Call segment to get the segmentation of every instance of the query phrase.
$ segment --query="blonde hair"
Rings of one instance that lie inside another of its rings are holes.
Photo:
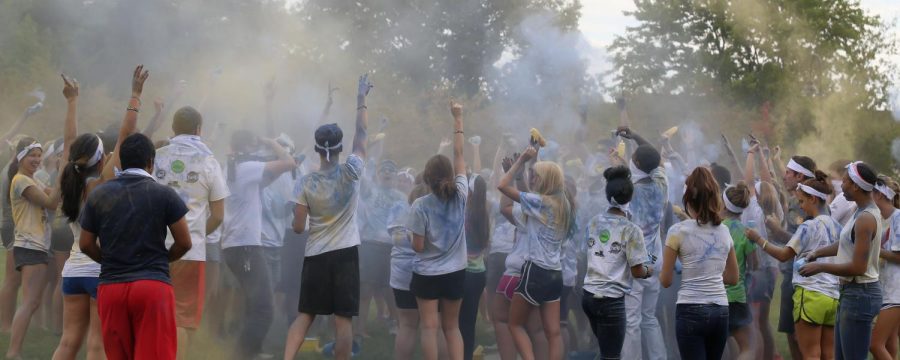
[[[889,188],[895,192],[895,195],[893,199],[888,199],[891,203],[894,208],[900,208],[900,186],[895,180],[890,177],[886,175],[878,175],[878,182],[882,183]]]
[[[543,202],[551,207],[553,216],[556,221],[557,231],[557,235],[561,237],[565,237],[569,234],[572,225],[573,213],[572,205],[566,196],[565,177],[562,169],[557,163],[546,161],[541,161],[534,164],[532,168],[534,172],[538,177],[531,190],[541,196]]]

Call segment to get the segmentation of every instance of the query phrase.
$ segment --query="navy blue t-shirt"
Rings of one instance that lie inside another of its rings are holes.
[[[170,283],[168,253],[165,242],[168,226],[175,223],[188,213],[188,209],[172,188],[157,183],[153,178],[137,175],[125,174],[97,187],[89,196],[80,215],[80,222],[82,229],[95,234],[99,237],[101,252],[101,265],[100,284],[122,283],[140,280],[156,280]]]

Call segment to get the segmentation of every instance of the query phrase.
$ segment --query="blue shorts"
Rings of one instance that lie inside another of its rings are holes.
[[[93,277],[63,277],[61,290],[64,296],[77,295],[89,295],[92,299],[97,299],[97,291],[99,282],[99,278]]]

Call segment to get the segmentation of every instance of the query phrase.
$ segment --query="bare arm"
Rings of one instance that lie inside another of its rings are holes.
[[[723,280],[724,284],[729,285],[736,285],[739,280],[739,272],[738,265],[734,249],[732,248],[729,252],[728,257],[726,261],[726,265],[725,269],[723,273]]]
[[[771,158],[768,154],[768,150],[767,149],[762,152],[763,155],[761,160],[760,179],[761,181],[769,183],[773,183],[772,175],[770,166]]]
[[[520,191],[514,185],[513,181],[519,178],[524,169],[525,164],[536,156],[537,150],[533,147],[529,146],[518,158],[512,166],[501,179],[499,184],[498,189],[502,194],[516,202],[520,202]]]
[[[51,190],[49,195],[39,189],[35,186],[28,186],[23,192],[23,197],[31,203],[48,210],[54,210],[58,207],[60,199],[60,195],[59,187],[53,187]]]
[[[101,253],[96,234],[90,232],[86,230],[82,229],[81,233],[79,237],[79,247],[82,252],[94,261],[101,264]]]
[[[472,142],[473,156],[473,172],[477,172],[484,168],[482,166],[482,161],[480,153],[480,137],[478,142]],[[470,141],[471,143],[471,138]]]
[[[425,238],[423,235],[415,234],[414,232],[413,236],[412,245],[414,251],[418,253],[424,252],[425,248]]]
[[[900,264],[900,252],[894,251],[890,251],[882,249],[880,253],[880,258],[883,259],[888,262],[895,264]]]
[[[453,150],[454,171],[457,176],[466,176],[466,164],[464,156],[464,145],[465,141],[464,136],[462,109],[462,105],[453,101],[450,102],[451,109],[451,113],[454,119],[454,127]]]
[[[210,215],[207,219],[206,226],[206,234],[209,235],[216,231],[222,223],[224,219],[225,207],[224,200],[219,200],[217,201],[210,201],[209,203]]]
[[[743,170],[739,164],[740,164],[730,142],[724,134],[720,134],[722,139],[725,147],[729,155],[729,158],[732,162],[733,167],[740,173],[741,177],[744,177]]]
[[[782,247],[769,242],[761,237],[754,229],[749,228],[745,230],[745,235],[754,243],[762,248],[762,250],[780,262],[785,262],[793,259],[796,255],[795,251],[791,248],[786,246]]]
[[[138,65],[134,71],[132,81],[132,91],[131,95],[122,125],[120,129],[112,158],[106,163],[101,176],[101,181],[105,181],[114,177],[114,169],[120,166],[119,152],[121,145],[125,139],[136,131],[138,112],[141,106],[140,97],[142,93],[144,84],[150,73],[144,69],[143,65]]]
[[[158,131],[162,124],[165,105],[161,100],[157,99],[158,100],[154,100],[154,114],[150,121],[141,133],[152,139],[155,133]]]
[[[662,267],[661,269],[659,278],[661,285],[665,288],[669,288],[673,281],[673,277],[675,264],[677,257],[677,252],[673,249],[665,245],[664,250]]]
[[[333,104],[333,95],[338,89],[337,87],[333,87],[329,81],[328,91],[328,95],[325,106],[324,106],[322,114],[321,114],[319,123],[324,124],[327,120],[329,116],[331,108]]]
[[[357,101],[356,132],[355,133],[353,143],[353,153],[364,159],[365,159],[367,155],[366,151],[367,141],[367,129],[368,123],[366,98],[373,85],[368,80],[368,73],[359,78]]]
[[[290,155],[287,150],[275,141],[270,139],[263,139],[262,142],[269,146],[271,150],[276,154],[277,160],[266,162],[265,165],[266,181],[260,186],[264,187],[267,186],[279,176],[283,173],[294,169],[297,165],[295,160]]]
[[[297,204],[294,209],[294,219],[292,223],[292,228],[295,233],[299,234],[303,233],[306,229],[305,230],[308,214],[308,207],[303,205]]]
[[[744,169],[743,173],[744,177],[743,176],[744,181],[748,186],[750,193],[750,197],[752,198],[757,196],[755,187],[754,178],[756,157],[755,156],[759,149],[758,143],[754,143],[748,151]]]
[[[191,249],[192,245],[189,228],[186,219],[183,217],[173,224],[169,225],[169,229],[174,239],[174,244],[169,248],[168,257],[169,262],[173,262],[179,259]]]
[[[876,226],[876,222],[871,214],[864,214],[856,220],[854,231],[856,240],[851,261],[846,263],[810,263],[802,267],[799,272],[804,276],[811,276],[823,272],[838,276],[844,276],[846,277],[863,275],[867,271],[870,246],[874,243],[873,238]]]
[[[67,101],[67,111],[64,128],[64,149],[62,155],[61,168],[68,160],[71,145],[77,136],[77,101],[79,94],[79,89],[78,82],[72,78],[71,82],[65,75],[61,75],[64,82],[63,94]]]

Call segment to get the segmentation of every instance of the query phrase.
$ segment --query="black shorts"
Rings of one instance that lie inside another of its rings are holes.
[[[49,263],[49,253],[44,251],[30,249],[19,247],[14,247],[13,252],[15,268],[19,272],[23,266],[44,264],[45,265]]]
[[[505,270],[505,263],[508,253],[494,253],[488,255],[486,265],[486,288],[491,290],[496,289]]]
[[[5,249],[10,250],[13,248],[15,234],[14,236],[14,228],[15,227],[11,226],[0,228],[0,240],[2,240],[2,245]]]
[[[360,277],[361,283],[365,285],[376,289],[389,288],[391,251],[393,245],[372,241],[363,241],[360,247],[360,269],[366,269],[360,273]]]
[[[750,325],[752,321],[752,317],[749,305],[747,303],[729,302],[729,331],[732,332],[743,327]]]
[[[395,289],[392,289],[393,291],[395,301],[397,309],[406,310],[415,310],[418,308],[417,305],[416,298],[411,291]]]
[[[345,317],[358,316],[360,303],[359,260],[358,247],[354,246],[317,255],[306,257],[303,264],[301,276],[300,295],[298,310],[302,313],[316,315],[335,315]]]
[[[749,289],[747,294],[749,302],[771,302],[774,293],[777,271],[773,266],[769,268],[763,268],[749,273]]]
[[[521,279],[516,289],[515,293],[521,295],[528,302],[532,305],[537,306],[550,302],[559,301],[561,297],[563,288],[562,275],[561,271],[550,270],[544,269],[534,264],[530,261],[526,261],[522,268],[522,274]]]
[[[74,241],[74,236],[67,222],[63,219],[57,219],[53,221],[53,227],[51,231],[51,250],[55,252],[62,252],[67,253],[71,252]]]
[[[443,299],[448,300],[462,300],[465,291],[465,269],[446,274],[431,276],[421,275],[414,272],[412,278],[410,285],[410,291],[418,298],[429,300]]]

